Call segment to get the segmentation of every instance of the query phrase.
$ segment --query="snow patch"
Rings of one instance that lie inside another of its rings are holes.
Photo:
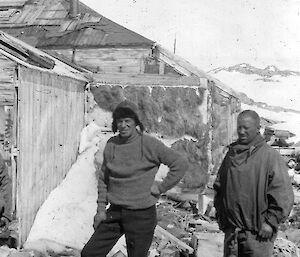
[[[89,125],[92,122],[94,122],[97,126],[107,128],[107,130],[109,130],[111,129],[112,119],[112,113],[101,108],[97,105],[92,108],[87,114],[86,120]]]
[[[248,66],[248,64],[243,63],[239,65],[239,66],[243,68],[247,68]]]
[[[284,111],[280,112],[277,112],[265,109],[250,105],[244,104],[242,102],[241,107],[242,110],[246,110],[248,109],[256,111],[259,115],[260,116],[274,121],[279,123],[269,126],[277,130],[286,130],[294,134],[295,134],[295,136],[288,139],[287,142],[290,143],[296,143],[300,142],[300,113]]]
[[[100,138],[95,135],[99,135],[101,132],[101,130],[99,126],[98,126],[93,122],[91,122],[90,125],[84,128],[81,133],[81,139],[79,149],[79,153],[81,153],[95,145],[99,142]]]
[[[60,249],[60,247],[65,246],[77,249],[81,249],[90,237],[93,232],[93,218],[96,212],[97,186],[94,163],[94,156],[98,149],[97,144],[107,141],[107,135],[95,134],[100,128],[93,123],[82,130],[81,141],[81,153],[76,161],[71,168],[66,177],[58,187],[53,190],[38,212],[24,247],[28,249],[43,250],[52,247]]]
[[[268,65],[267,70],[275,72],[276,70],[277,69],[273,66],[269,66]]]
[[[295,125],[299,124],[300,122],[300,113],[284,111],[281,111],[277,112],[262,108],[252,105],[250,105],[242,103],[241,105],[241,109],[243,110],[247,110],[247,109],[256,111],[260,116],[274,121],[282,123],[289,124],[289,128],[291,128]],[[278,125],[278,130],[280,126],[284,127],[285,125],[281,124],[283,125],[276,124],[277,127]]]

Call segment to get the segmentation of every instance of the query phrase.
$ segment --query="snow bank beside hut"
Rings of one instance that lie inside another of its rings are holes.
[[[38,250],[44,252],[50,248],[56,251],[63,247],[68,247],[77,249],[81,249],[87,241],[93,232],[93,218],[96,211],[97,189],[97,184],[95,174],[94,159],[94,155],[98,149],[99,145],[104,145],[109,137],[100,132],[100,127],[92,123],[82,130],[81,141],[79,151],[79,155],[76,161],[71,168],[66,177],[58,187],[52,191],[47,199],[41,207],[37,214],[36,218],[24,247]]]

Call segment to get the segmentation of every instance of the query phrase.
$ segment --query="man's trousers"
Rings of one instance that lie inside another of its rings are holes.
[[[147,257],[148,251],[151,245],[157,221],[156,216],[156,209],[155,205],[149,208],[136,210],[127,209],[120,206],[112,205],[107,211],[107,217],[96,229],[94,233],[81,252],[81,257],[105,257],[109,252],[121,236],[125,234],[127,247],[128,257]]]
[[[264,240],[260,239],[257,234],[249,231],[241,231],[238,229],[230,228],[225,230],[224,247],[224,257],[271,257],[273,252],[274,241],[277,235],[273,235],[272,239]]]

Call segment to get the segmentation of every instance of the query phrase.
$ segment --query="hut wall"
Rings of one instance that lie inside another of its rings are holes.
[[[80,133],[84,125],[84,83],[73,79],[35,70],[21,66],[19,67],[18,108],[18,145],[19,153],[17,161],[17,217],[19,221],[20,244],[24,243],[32,226],[36,213],[49,194],[63,179],[73,163],[76,159],[80,137]]]
[[[16,90],[15,86],[16,74],[16,63],[9,59],[4,55],[0,53],[0,152],[8,168],[8,173],[11,179],[15,181],[15,164],[11,154],[12,148],[15,144],[16,132]],[[11,194],[6,194],[5,199],[8,203],[6,208],[10,208],[11,215],[15,209],[15,182],[11,190]]]
[[[135,74],[144,73],[145,67],[145,58],[151,54],[151,49],[127,48],[98,48],[96,49],[77,49],[73,51],[69,49],[51,50],[52,51],[61,55],[62,55],[70,61],[92,71],[96,73],[130,73]]]
[[[223,91],[220,88],[216,87],[213,81],[209,81],[209,86],[211,94],[212,126],[212,166],[211,173],[215,174],[219,168],[224,156],[227,151],[227,146],[233,142],[236,138],[236,124],[237,116],[240,110],[240,103],[238,99]]]
[[[15,96],[16,91],[15,87],[16,73],[16,63],[12,61],[5,56],[0,53],[0,153],[4,158],[8,165],[10,165],[10,155],[12,136],[12,131],[13,123],[15,118],[14,116]]]
[[[157,137],[162,141],[187,157],[190,163],[190,167],[182,181],[183,187],[191,189],[199,189],[207,183],[208,177],[208,164],[210,152],[208,148],[208,144],[209,140],[208,135],[209,124],[207,122],[207,90],[200,82],[199,78],[195,78],[182,77],[176,82],[177,78],[167,78],[162,76],[152,80],[148,77],[141,77],[141,80],[131,78],[120,80],[116,83],[103,79],[101,80],[99,75],[98,81],[91,88],[95,100],[100,108],[105,112],[112,112],[118,103],[124,99],[128,99],[136,103],[139,107],[141,120],[145,127],[147,133]],[[198,79],[198,84],[191,85],[187,80],[194,81]]]

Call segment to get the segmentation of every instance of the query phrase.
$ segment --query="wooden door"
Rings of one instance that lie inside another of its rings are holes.
[[[17,147],[16,144],[17,122],[17,106],[8,104],[4,105],[2,104],[0,107],[0,152],[5,162],[8,169],[8,173],[10,177],[12,182],[10,192],[11,190],[11,195],[9,196],[10,208],[10,212],[13,218],[15,217],[16,201],[16,173],[17,175],[16,166]]]

